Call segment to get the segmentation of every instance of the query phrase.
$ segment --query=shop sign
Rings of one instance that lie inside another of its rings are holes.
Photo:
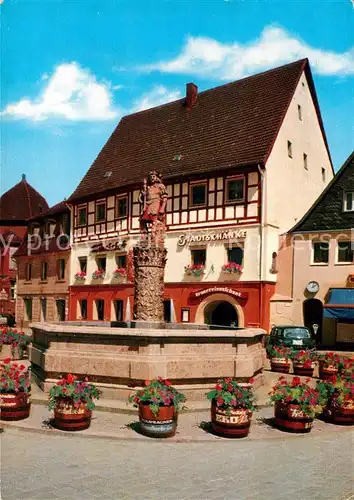
[[[212,233],[201,234],[185,233],[179,236],[177,244],[180,246],[185,246],[191,243],[211,242],[216,241],[220,241],[240,239],[245,239],[247,234],[247,230],[229,230],[227,231],[223,231]]]
[[[204,289],[195,292],[194,291],[192,295],[197,298],[200,297],[214,293],[225,293],[236,297],[241,299],[245,299],[248,297],[248,293],[242,292],[228,288],[230,287],[214,286],[216,287],[212,287]]]
[[[116,251],[124,249],[127,243],[127,240],[117,240],[105,241],[103,240],[91,246],[91,252],[113,251]]]

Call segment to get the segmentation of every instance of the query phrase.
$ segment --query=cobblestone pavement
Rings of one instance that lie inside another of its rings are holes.
[[[353,494],[353,433],[349,430],[320,436],[304,435],[296,439],[282,438],[255,441],[227,440],[213,442],[179,443],[167,441],[120,441],[86,438],[77,435],[67,436],[35,434],[7,427],[1,435],[2,441],[2,500],[89,500],[93,499],[136,500],[209,500],[213,499],[248,500],[348,500]]]

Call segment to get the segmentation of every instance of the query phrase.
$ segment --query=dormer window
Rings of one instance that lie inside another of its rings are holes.
[[[346,191],[348,192],[344,192],[344,201],[343,205],[344,212],[353,212],[354,210],[354,191]]]

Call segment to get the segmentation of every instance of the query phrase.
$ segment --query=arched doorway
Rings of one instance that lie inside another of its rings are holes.
[[[303,307],[304,325],[308,327],[313,334],[312,324],[318,324],[319,326],[316,339],[319,344],[322,339],[322,334],[323,312],[323,303],[318,299],[314,298],[310,298],[303,302]]]
[[[236,310],[230,302],[226,301],[216,301],[208,304],[204,311],[204,322],[207,324],[223,326],[232,326],[237,327],[239,322],[238,321],[238,315]]]
[[[213,324],[219,324],[221,326],[229,326],[233,321],[239,328],[243,328],[245,324],[244,312],[242,307],[234,297],[225,293],[212,293],[203,300],[199,305],[196,312],[195,321],[197,323],[204,324],[202,323],[212,324],[211,321],[214,321]],[[226,325],[225,321],[229,321]],[[218,320],[218,323],[214,322]]]

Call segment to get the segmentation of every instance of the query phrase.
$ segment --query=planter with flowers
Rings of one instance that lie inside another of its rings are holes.
[[[230,262],[222,266],[222,271],[229,274],[234,274],[239,275],[241,274],[243,269],[242,266],[234,262]]]
[[[246,437],[249,432],[253,412],[255,409],[255,397],[251,389],[242,386],[237,383],[236,379],[226,378],[218,381],[214,389],[210,391],[206,394],[208,399],[211,400],[211,424],[213,429],[216,433],[225,437]]]
[[[292,381],[287,381],[282,375],[269,394],[271,403],[274,403],[275,419],[276,426],[283,430],[291,432],[298,432],[303,433],[310,432],[315,415],[322,412],[321,399],[320,394],[318,390],[314,389],[308,385],[309,379],[304,384],[299,377],[293,377]]]
[[[205,266],[202,264],[193,264],[191,265],[185,266],[184,270],[186,275],[188,276],[201,277],[205,272]]]
[[[271,370],[275,372],[285,373],[289,373],[290,369],[290,363],[291,349],[287,347],[272,346],[269,351],[271,367]]]
[[[22,332],[20,332],[13,328],[3,327],[0,331],[0,360],[11,358],[15,360],[22,359],[23,354],[31,340],[31,338]]]
[[[101,392],[93,385],[89,383],[87,378],[82,381],[78,380],[76,376],[68,374],[56,383],[49,391],[49,401],[48,408],[54,411],[54,426],[60,430],[74,431],[87,429],[91,424],[92,410],[95,408],[94,399],[99,399]]]
[[[325,380],[329,379],[338,374],[339,370],[343,365],[341,356],[332,352],[327,353],[318,355],[319,367],[319,378]]]
[[[159,377],[151,381],[145,381],[145,386],[130,397],[128,401],[139,409],[139,414],[140,428],[143,433],[149,437],[162,438],[171,437],[175,435],[177,427],[178,413],[181,408],[181,404],[186,400],[185,396],[174,388],[168,380]]]
[[[13,362],[9,357],[0,363],[0,420],[21,420],[29,417],[31,404],[29,400],[30,384],[30,378],[28,369],[24,365]]]
[[[347,376],[342,378],[334,376],[330,379],[317,381],[317,388],[321,395],[324,408],[323,415],[324,420],[336,424],[341,424],[354,425],[354,377],[352,373],[351,377]]]
[[[121,267],[116,269],[115,270],[113,274],[114,278],[116,278],[122,280],[126,277],[127,273],[127,272],[126,268]]]
[[[313,376],[314,369],[315,367],[316,353],[312,351],[304,350],[298,351],[292,351],[291,358],[293,362],[293,370],[295,375],[311,377]]]
[[[105,278],[105,271],[102,269],[98,269],[93,272],[92,277],[94,280],[103,279]]]
[[[75,279],[76,281],[80,281],[82,282],[86,280],[86,272],[80,271],[75,274]]]

